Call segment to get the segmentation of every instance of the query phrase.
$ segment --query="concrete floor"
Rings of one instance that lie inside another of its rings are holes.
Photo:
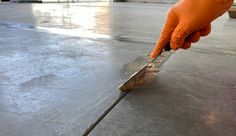
[[[57,4],[0,4],[0,128],[0,136],[75,136],[80,135],[102,114],[104,110],[116,100],[120,94],[116,87],[127,78],[125,65],[135,63],[136,58],[144,57],[153,48],[156,38],[159,36],[166,12],[171,5],[120,3],[112,3],[101,2],[97,3]],[[180,50],[173,54],[163,66],[155,82],[148,87],[131,92],[105,117],[91,133],[91,135],[100,136],[140,135],[183,136],[236,136],[236,48],[235,44],[236,20],[230,19],[226,14],[213,23],[213,33],[208,37],[203,39],[189,50]]]

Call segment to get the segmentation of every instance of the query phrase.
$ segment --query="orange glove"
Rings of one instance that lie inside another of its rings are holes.
[[[190,48],[191,44],[197,42],[200,38],[200,36],[205,36],[209,34],[211,30],[211,25],[210,23],[229,9],[233,2],[233,0],[181,0],[173,6],[168,12],[167,18],[160,37],[153,51],[150,56],[151,58],[155,58],[164,48],[170,41],[171,49],[176,50],[180,48],[186,49]]]

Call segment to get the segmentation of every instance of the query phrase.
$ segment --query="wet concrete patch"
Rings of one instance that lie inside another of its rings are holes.
[[[108,35],[95,33],[91,31],[86,31],[82,30],[79,28],[71,29],[73,28],[66,29],[68,28],[62,28],[50,27],[46,27],[34,26],[20,23],[8,22],[0,22],[0,28],[4,28],[16,30],[24,30],[37,31],[47,33],[57,34],[64,35],[72,37],[88,38],[97,39],[110,39],[110,36]]]
[[[149,57],[147,56],[144,57],[142,56],[138,57],[134,60],[134,61],[124,65],[122,69],[121,70],[121,76],[125,78],[127,78],[137,71],[138,70],[143,66],[150,61]]]
[[[24,30],[28,30],[36,28],[35,27],[31,25],[24,24],[20,23],[15,23],[5,22],[1,22],[0,20],[0,28],[7,28],[11,29]]]
[[[54,80],[57,80],[58,78],[56,75],[52,74],[47,74],[49,75],[44,75],[37,77],[34,78],[29,80],[30,81],[26,81],[23,83],[21,83],[20,87],[23,88],[37,87],[46,86],[53,85]]]

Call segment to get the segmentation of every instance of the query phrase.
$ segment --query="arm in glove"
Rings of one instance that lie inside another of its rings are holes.
[[[186,49],[190,48],[191,44],[197,42],[200,38],[200,36],[206,36],[210,33],[211,29],[211,22],[224,13],[229,9],[233,2],[233,0],[181,0],[169,9],[166,21],[159,39],[153,51],[150,56],[151,58],[155,58],[164,48],[170,41],[171,49],[176,50],[180,48]]]

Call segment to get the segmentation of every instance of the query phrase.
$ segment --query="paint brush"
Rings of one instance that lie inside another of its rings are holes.
[[[130,77],[127,81],[122,84],[118,86],[118,89],[124,92],[129,91],[136,88],[139,88],[148,84],[152,82],[150,81],[153,81],[157,75],[158,70],[159,69],[155,66],[154,61],[158,58],[162,56],[160,55],[166,52],[171,50],[170,44],[169,42],[165,48],[162,53],[160,53],[157,57],[153,59],[132,75]],[[160,58],[159,61],[159,63],[163,63],[164,58]]]

